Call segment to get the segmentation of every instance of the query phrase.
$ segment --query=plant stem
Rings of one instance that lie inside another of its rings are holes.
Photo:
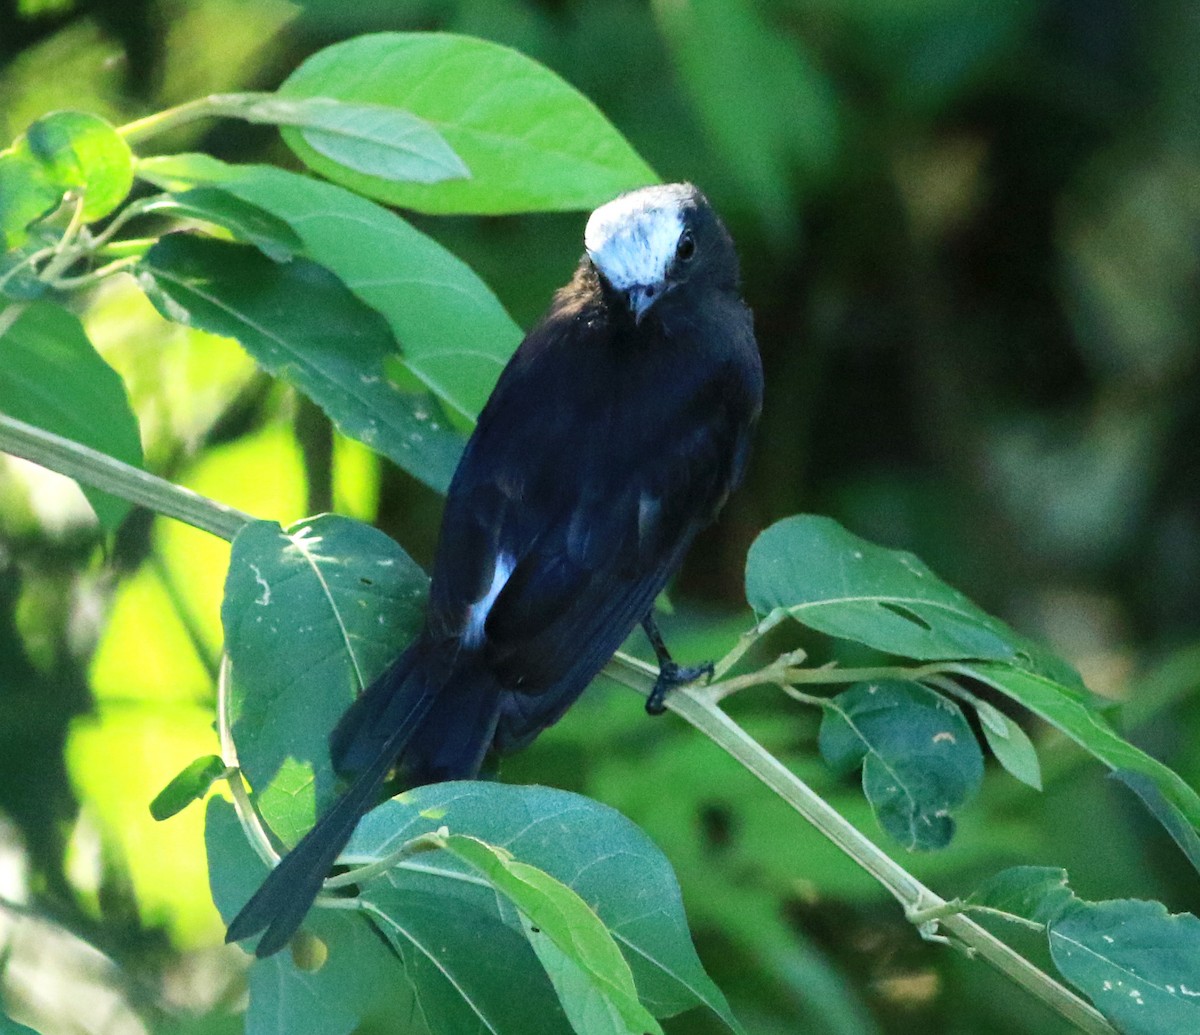
[[[732,756],[880,883],[899,901],[908,916],[929,910],[945,910],[949,904],[883,852],[740,727],[701,691],[680,687],[667,696],[667,706]],[[1083,1031],[1096,1035],[1116,1035],[1115,1029],[1094,1008],[964,914],[951,912],[937,921],[952,936]],[[607,675],[647,697],[654,685],[654,668],[619,652],[605,670]]]
[[[255,519],[250,515],[212,500],[81,444],[0,413],[0,450],[33,462],[73,478],[81,482],[228,540],[232,539],[243,526]]]

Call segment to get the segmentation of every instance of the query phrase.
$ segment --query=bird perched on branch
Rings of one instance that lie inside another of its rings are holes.
[[[704,196],[690,184],[673,184],[630,191],[594,211],[586,225],[584,254],[571,281],[557,292],[546,316],[524,339],[501,375],[466,447],[449,490],[433,572],[427,616],[422,633],[352,705],[331,735],[331,759],[349,787],[270,875],[228,928],[228,942],[264,932],[255,953],[266,957],[286,944],[301,923],[330,869],[394,766],[409,786],[476,776],[487,754],[518,750],[561,717],[637,625],[644,624],[661,669],[647,708],[657,713],[669,688],[698,678],[706,668],[681,668],[671,659],[653,621],[653,603],[679,565],[696,533],[709,524],[742,475],[761,401],[762,373],[750,313],[740,297],[738,264],[731,238]]]

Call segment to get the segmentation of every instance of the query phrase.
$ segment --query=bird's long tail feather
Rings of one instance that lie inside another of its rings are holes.
[[[411,650],[397,660],[363,696],[384,707],[391,722],[382,727],[377,725],[371,742],[372,756],[361,763],[351,784],[293,849],[286,854],[230,924],[226,936],[226,942],[240,941],[264,930],[254,952],[263,959],[285,946],[299,927],[322,886],[323,880],[350,838],[361,816],[371,808],[385,777],[427,713],[437,692],[418,665],[414,665]]]

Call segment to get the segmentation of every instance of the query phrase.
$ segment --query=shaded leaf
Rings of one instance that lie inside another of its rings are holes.
[[[980,716],[982,729],[988,745],[996,758],[1009,773],[1022,782],[1035,789],[1042,790],[1041,768],[1035,746],[1024,730],[1017,722],[984,701],[976,701],[975,706]]]
[[[498,892],[506,897],[522,914],[522,928],[556,990],[561,1004],[578,1035],[636,1032],[661,1032],[661,1028],[638,1000],[631,970],[604,925],[577,894],[538,868],[514,859],[509,853],[468,836],[452,834],[445,838],[446,849],[483,875]]]
[[[1043,926],[1048,924],[1076,899],[1068,884],[1068,873],[1062,868],[1035,866],[1016,866],[1004,870],[992,876],[966,898],[966,903],[996,911]]]
[[[28,304],[0,335],[4,361],[0,366],[0,412],[98,450],[126,463],[141,467],[142,455],[138,426],[120,377],[96,352],[77,317],[62,307],[46,301]],[[116,529],[131,507],[127,502],[96,489],[80,485],[104,530]]]
[[[1200,919],[1190,914],[1169,914],[1161,903],[1137,900],[1117,900],[1095,903],[1077,901],[1051,922],[1048,932],[1052,957],[1057,967],[1113,1024],[1129,1035],[1173,1035],[1200,1030]]]
[[[417,415],[426,403],[422,394],[403,392],[384,377],[383,362],[396,348],[390,331],[381,316],[363,304],[329,271],[304,259],[278,265],[250,247],[175,233],[155,243],[139,264],[139,280],[159,311],[171,320],[237,339],[263,368],[292,382],[320,406],[344,433],[376,449],[436,489],[444,489],[457,461],[461,443],[450,431],[435,433]]]
[[[1152,778],[1143,773],[1125,770],[1116,770],[1109,775],[1130,788],[1163,826],[1184,853],[1194,868],[1200,871],[1200,836],[1179,807],[1169,800]]]
[[[983,760],[977,741],[956,703],[916,683],[893,680],[856,684],[827,702],[819,733],[820,753],[834,769],[845,774],[862,765],[864,791],[883,829],[911,850],[941,848],[950,842],[955,828],[951,813],[976,793],[983,779]]]
[[[27,228],[38,219],[51,213],[58,207],[63,193],[50,183],[43,168],[28,153],[9,150],[0,153],[0,251],[16,248],[25,242]]]
[[[1040,673],[1079,690],[1077,696],[1085,696],[1078,674],[1052,653],[1027,641],[999,620],[985,613],[958,591],[939,580],[922,561],[911,553],[883,548],[853,535],[830,518],[801,514],[776,523],[758,537],[747,555],[746,596],[759,615],[784,607],[798,622],[831,635],[859,642],[888,653],[921,660],[989,660]]]
[[[300,130],[285,130],[284,138],[306,165],[335,182],[388,203],[425,212],[497,214],[525,211],[590,209],[625,190],[656,181],[654,173],[592,103],[553,72],[517,51],[483,40],[440,33],[378,33],[337,43],[308,58],[284,83],[279,92],[286,97],[330,97],[354,104],[383,106],[412,113],[436,129],[470,171],[471,178],[434,184],[400,182],[351,170],[316,150]]]
[[[445,825],[456,833],[476,837],[513,852],[514,857],[553,876],[583,899],[611,932],[631,968],[640,999],[655,1016],[665,1017],[702,1004],[733,1030],[740,1030],[720,992],[704,972],[689,937],[677,882],[668,861],[644,833],[614,810],[580,796],[546,788],[482,783],[447,783],[418,788],[380,806],[364,817],[342,860],[362,864],[382,857],[406,841]],[[412,866],[402,863],[362,888],[361,897],[372,904],[373,915],[397,946],[407,946],[405,959],[424,959],[423,945],[445,946],[444,965],[473,968],[482,929],[499,942],[487,965],[500,968],[499,957],[534,959],[515,917],[498,913],[496,895],[464,870],[464,864],[443,853],[421,854]],[[496,1010],[505,1010],[504,973],[499,970],[478,980],[495,982]],[[563,1020],[547,983],[545,989],[560,1021],[544,1030],[561,1031]],[[462,1017],[461,1003],[442,1003],[446,1016]],[[444,918],[466,914],[469,919],[449,928]]]
[[[1064,733],[1091,754],[1112,769],[1137,773],[1147,778],[1192,827],[1200,830],[1200,796],[1174,771],[1128,742],[1115,732],[1106,719],[1072,688],[1063,686],[1046,677],[1000,665],[979,663],[964,668],[967,673],[1007,695]]]
[[[275,261],[286,261],[302,249],[304,243],[288,223],[262,208],[246,201],[235,194],[218,187],[199,187],[179,194],[163,194],[151,199],[143,211],[184,219],[192,219],[214,224],[225,228],[237,239],[254,245]]]
[[[203,798],[213,784],[226,773],[225,762],[218,755],[208,755],[196,759],[175,776],[152,801],[149,808],[154,819],[162,821],[180,812],[190,804]]]
[[[284,530],[269,521],[247,525],[235,538],[221,612],[233,672],[232,719],[238,761],[253,786],[260,808],[272,829],[290,845],[312,824],[316,806],[330,800],[334,779],[327,748],[328,733],[357,693],[394,657],[420,626],[427,578],[395,541],[366,524],[327,514]]]

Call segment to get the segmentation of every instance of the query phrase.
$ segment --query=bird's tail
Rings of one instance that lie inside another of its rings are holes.
[[[419,646],[412,646],[360,696],[339,725],[332,739],[335,763],[340,751],[354,762],[352,783],[293,849],[286,854],[227,928],[226,942],[239,941],[264,931],[255,951],[259,958],[267,957],[286,945],[301,923],[322,886],[323,880],[350,838],[361,816],[374,805],[378,791],[386,776],[430,710],[439,688],[419,662]]]

